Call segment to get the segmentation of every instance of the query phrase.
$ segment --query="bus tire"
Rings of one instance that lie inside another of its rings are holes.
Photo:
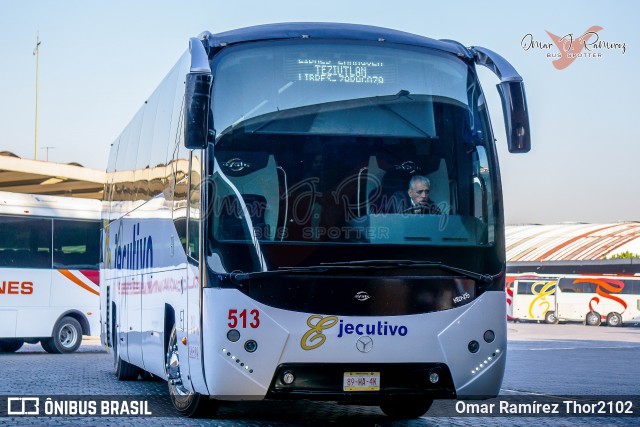
[[[547,311],[547,313],[545,315],[545,322],[548,324],[556,324],[558,323],[558,319],[555,315],[555,312],[553,311]]]
[[[59,320],[54,327],[52,336],[49,340],[49,346],[53,349],[55,353],[74,353],[79,347],[82,340],[82,328],[79,322],[74,317],[66,316]]]
[[[176,410],[180,415],[191,418],[213,417],[216,413],[218,408],[218,402],[199,393],[187,389],[182,383],[182,379],[187,377],[180,372],[180,361],[178,352],[177,337],[177,332],[174,324],[172,329],[166,354],[165,363],[167,380],[170,398],[173,405]]]
[[[21,348],[24,344],[24,341],[17,339],[0,339],[0,352],[4,352],[11,353],[15,352]]]
[[[585,321],[586,325],[591,326],[599,326],[601,323],[601,318],[600,314],[594,311],[589,311],[591,312],[588,312],[585,318]]]
[[[53,354],[57,354],[58,352],[50,346],[50,338],[47,339],[44,339],[40,341],[40,344],[43,349],[48,353]]]
[[[139,368],[131,363],[125,361],[120,357],[118,344],[117,335],[113,335],[114,339],[113,353],[114,357],[114,372],[118,381],[133,381],[138,379],[139,373]]]
[[[408,419],[419,418],[427,412],[434,401],[430,399],[419,400],[417,399],[390,399],[389,401],[380,405],[380,408],[384,414],[393,419]]]
[[[621,315],[615,312],[611,312],[607,317],[607,325],[613,327],[618,327],[622,325],[622,319]]]

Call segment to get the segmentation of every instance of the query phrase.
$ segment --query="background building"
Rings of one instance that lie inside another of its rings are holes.
[[[624,253],[640,254],[640,222],[622,222],[606,224],[570,223],[547,225],[528,225],[506,226],[506,244],[508,269],[509,273],[533,272],[558,274],[563,273],[596,273],[629,274],[640,273],[640,259],[632,258],[614,259]]]

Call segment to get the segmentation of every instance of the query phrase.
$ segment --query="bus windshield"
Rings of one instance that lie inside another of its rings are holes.
[[[218,54],[212,64],[215,82],[212,103],[215,144],[209,155],[210,239],[220,242],[308,243],[312,244],[486,246],[495,243],[496,199],[494,191],[497,168],[485,103],[473,66],[457,56],[431,49],[367,42],[303,41],[261,42],[231,47]],[[423,198],[419,201],[410,190],[411,185],[422,185]]]

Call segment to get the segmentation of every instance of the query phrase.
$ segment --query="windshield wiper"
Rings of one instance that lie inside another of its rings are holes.
[[[414,268],[437,268],[456,273],[475,280],[490,284],[499,275],[484,274],[448,265],[441,262],[430,262],[411,260],[364,260],[360,261],[355,261],[331,263],[322,263],[321,266],[352,266],[375,267],[401,267],[408,266]]]
[[[245,273],[243,272],[233,272],[228,275],[233,283],[238,283],[250,280],[250,279],[276,276],[288,274],[324,272],[332,269],[331,267],[313,266],[308,267],[281,267],[277,270],[262,271]],[[338,268],[343,268],[347,266],[341,266]]]
[[[427,262],[411,260],[363,260],[361,261],[338,262],[332,263],[322,263],[318,266],[300,267],[282,267],[277,270],[244,273],[242,272],[231,272],[230,279],[235,283],[240,283],[251,279],[276,276],[288,274],[309,273],[321,273],[332,270],[351,269],[379,268],[384,269],[400,267],[423,268],[437,268],[455,273],[484,283],[490,284],[498,275],[483,274],[447,265],[440,262]]]

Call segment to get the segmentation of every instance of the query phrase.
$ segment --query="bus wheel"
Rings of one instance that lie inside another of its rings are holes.
[[[600,314],[594,311],[590,311],[586,316],[586,324],[589,326],[599,326],[601,323],[601,318]]]
[[[113,339],[113,348],[112,348],[114,359],[114,372],[118,381],[132,381],[137,379],[139,374],[139,368],[132,364],[123,360],[120,356],[119,351],[119,347],[118,338],[114,330]]]
[[[197,418],[210,416],[214,416],[218,407],[217,402],[199,393],[188,390],[183,383],[183,376],[180,370],[180,361],[177,340],[177,333],[175,325],[172,330],[168,345],[165,367],[170,398],[175,409],[183,416]]]
[[[40,344],[43,349],[48,353],[52,354],[56,354],[58,353],[55,349],[51,347],[50,342],[51,339],[50,338],[48,339],[44,339],[40,341]]]
[[[17,339],[0,339],[0,352],[6,352],[11,353],[15,352],[21,348],[24,344],[24,341]]]
[[[53,349],[55,353],[71,353],[76,351],[80,345],[82,340],[82,329],[79,323],[76,319],[67,316],[58,321],[54,327],[53,331],[53,335],[49,340],[49,346]]]
[[[545,322],[548,324],[556,324],[558,323],[558,319],[555,315],[555,312],[553,311],[548,311],[545,315]]]
[[[434,401],[430,399],[421,400],[399,399],[393,399],[380,405],[380,409],[388,416],[395,419],[409,419],[418,418],[427,412]]]
[[[607,325],[613,327],[617,327],[622,325],[622,319],[620,314],[613,312],[607,316]]]

